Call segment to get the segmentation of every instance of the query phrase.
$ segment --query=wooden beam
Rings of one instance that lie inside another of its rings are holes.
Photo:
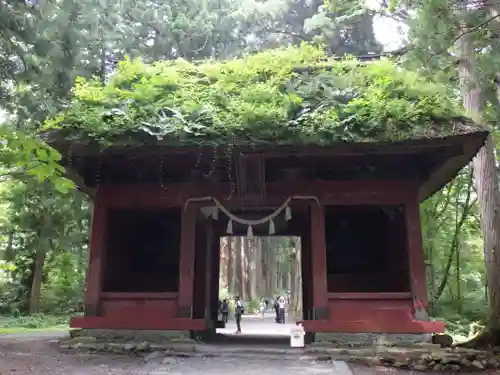
[[[362,321],[354,321],[304,320],[303,325],[306,332],[333,333],[381,333],[385,334],[389,333],[408,334],[439,333],[444,332],[446,323],[438,321],[432,321],[426,322],[409,320],[396,322],[391,319],[385,319],[377,317],[372,317]]]
[[[155,315],[131,314],[125,307],[122,316],[104,317],[74,317],[70,319],[70,328],[98,329],[108,329],[151,330],[172,330],[176,331],[183,330],[190,330],[201,331],[207,328],[205,319],[175,318],[171,318],[167,316]]]
[[[338,142],[327,146],[306,146],[302,145],[288,146],[267,145],[251,147],[244,143],[240,144],[233,144],[234,152],[252,153],[259,152],[264,152],[266,157],[285,157],[290,155],[303,156],[322,155],[326,156],[370,154],[414,154],[459,144],[487,132],[483,131],[476,131],[468,134],[454,135],[441,138],[425,138],[396,141],[390,141],[355,143]],[[135,147],[131,146],[127,147],[119,146],[109,148],[101,151],[97,145],[71,145],[71,154],[75,156],[104,157],[108,155],[127,155],[131,154],[144,156],[171,155],[182,155],[203,153],[209,155],[213,155],[213,147],[174,146],[158,141],[147,145]],[[69,149],[70,143],[66,141],[52,144],[61,154],[65,155]]]
[[[364,180],[366,181],[305,181],[301,184],[284,184],[280,182],[268,184],[265,200],[260,207],[270,207],[275,209],[283,204],[288,197],[297,195],[302,196],[316,196],[324,205],[403,204],[410,193],[415,195],[418,188],[414,181],[395,180],[381,181]],[[102,184],[99,188],[99,197],[104,201],[108,207],[133,209],[134,208],[152,208],[183,207],[186,201],[191,198],[212,196],[218,199],[227,208],[233,211],[242,209],[241,203],[237,195],[231,195],[229,183],[223,183],[217,186],[194,186],[188,183],[177,183],[167,184],[164,188],[157,184],[110,185]],[[198,207],[214,205],[211,200],[196,202],[191,202],[188,206],[194,205]],[[291,202],[294,207],[301,205],[304,200],[295,200]],[[187,211],[183,211],[184,216]],[[195,216],[199,213],[195,212]]]

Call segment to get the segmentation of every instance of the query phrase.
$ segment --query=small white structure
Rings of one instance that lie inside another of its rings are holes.
[[[303,348],[304,346],[304,341],[305,333],[304,328],[300,322],[299,324],[292,328],[290,334],[290,346],[293,348]]]

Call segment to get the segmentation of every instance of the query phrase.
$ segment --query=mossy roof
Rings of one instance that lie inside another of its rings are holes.
[[[194,64],[181,60],[160,62],[148,65],[139,60],[125,60],[119,64],[117,70],[105,85],[96,80],[77,79],[73,99],[66,109],[47,121],[42,132],[50,144],[54,139],[83,144],[96,141],[106,146],[121,143],[135,145],[152,138],[172,146],[205,146],[232,143],[248,143],[256,145],[327,145],[342,142],[364,142],[397,141],[419,138],[440,138],[452,135],[474,132],[481,129],[460,114],[444,87],[432,83],[387,61],[363,63],[353,60],[329,61],[322,51],[314,47],[306,46],[268,51],[244,58],[218,62],[210,61]]]

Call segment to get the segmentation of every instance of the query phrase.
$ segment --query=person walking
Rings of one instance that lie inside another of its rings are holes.
[[[222,301],[221,308],[221,312],[224,324],[228,322],[229,308],[229,303],[227,299],[225,299]]]
[[[278,304],[279,296],[275,296],[277,297],[274,299],[273,307],[275,311],[275,321],[276,323],[280,323],[279,308]]]
[[[266,305],[264,299],[261,299],[259,305],[259,310],[261,314],[261,315],[263,319],[265,315]]]
[[[241,301],[239,296],[237,296],[235,300],[235,317],[237,328],[236,334],[241,334],[241,321],[242,315],[244,312],[244,306],[242,301]]]
[[[285,307],[286,301],[284,297],[282,296],[280,296],[277,302],[278,302],[278,307],[279,311],[278,315],[279,317],[279,321],[281,324],[285,324]]]

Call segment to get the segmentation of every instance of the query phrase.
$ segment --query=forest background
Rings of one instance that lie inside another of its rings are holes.
[[[455,101],[463,102],[468,115],[497,131],[500,105],[498,92],[500,77],[494,67],[499,63],[500,21],[496,3],[476,0],[416,0],[359,2],[355,0],[122,0],[0,0],[0,118],[0,135],[5,141],[0,144],[0,322],[0,332],[20,329],[65,327],[68,315],[81,312],[86,265],[91,201],[77,190],[54,185],[43,168],[29,166],[29,156],[34,146],[31,136],[39,129],[45,119],[60,110],[68,101],[76,77],[98,77],[104,82],[112,74],[117,62],[127,57],[141,57],[146,62],[181,58],[192,61],[207,59],[229,59],[273,48],[310,43],[322,45],[330,57],[361,56],[365,60],[375,59],[388,52],[396,63],[444,86]],[[486,322],[497,309],[491,303],[488,309],[485,257],[492,245],[481,237],[489,207],[484,206],[484,191],[498,194],[496,160],[491,164],[494,176],[485,181],[483,172],[492,158],[476,159],[485,168],[467,167],[451,183],[421,205],[422,223],[432,316],[447,321],[449,330],[461,336],[467,336],[475,322]],[[294,289],[299,247],[295,240],[288,238],[265,239],[225,238],[221,244],[224,265],[221,277],[225,293],[240,294],[248,301]],[[254,276],[257,268],[264,280]]]

